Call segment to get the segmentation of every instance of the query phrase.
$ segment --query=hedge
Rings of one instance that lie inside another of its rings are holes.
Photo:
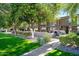
[[[68,33],[70,34],[63,35],[59,37],[61,44],[66,45],[73,45],[76,44],[74,45],[79,46],[79,36],[77,34],[73,33]]]

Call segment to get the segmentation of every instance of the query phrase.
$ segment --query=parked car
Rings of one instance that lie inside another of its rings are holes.
[[[55,30],[50,34],[54,37],[62,35],[65,35],[66,34],[64,30]]]

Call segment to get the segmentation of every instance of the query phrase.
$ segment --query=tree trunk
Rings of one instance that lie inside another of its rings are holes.
[[[15,36],[16,34],[16,29],[14,27],[12,32]]]
[[[31,29],[30,29],[32,36],[32,38],[34,38],[34,34],[35,30],[34,31],[35,27],[34,29],[34,23],[31,23]]]
[[[66,26],[66,30],[65,31],[67,35],[69,32],[69,26]]]
[[[30,23],[27,29],[27,31],[30,31],[31,25]]]
[[[31,23],[31,27],[33,30],[34,32],[34,23]]]
[[[12,33],[15,35],[17,35],[16,29],[16,25],[14,23],[13,25],[13,29]]]
[[[41,23],[38,23],[38,30],[40,33],[41,29]]]
[[[46,31],[49,32],[50,32],[50,24],[51,23],[47,22]]]

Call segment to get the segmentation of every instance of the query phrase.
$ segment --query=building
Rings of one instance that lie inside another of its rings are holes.
[[[69,17],[70,16],[66,16],[64,17],[60,17],[56,22],[56,29],[59,30],[65,30],[67,29],[65,28],[70,26]]]

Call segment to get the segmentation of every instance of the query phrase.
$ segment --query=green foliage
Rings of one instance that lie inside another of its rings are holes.
[[[46,43],[51,41],[52,36],[48,33],[45,33],[44,38],[44,39]]]
[[[37,41],[40,45],[44,45],[45,43],[45,41],[43,37],[39,37],[38,36]]]
[[[68,13],[70,16],[72,21],[72,25],[77,25],[77,18],[76,13],[79,7],[79,4],[75,3],[76,4],[70,3],[72,4],[61,4],[57,3],[56,5],[56,3],[44,4],[31,4],[33,3],[29,4],[24,4],[26,3],[20,4],[21,3],[17,4],[16,3],[12,4],[0,4],[0,25],[1,23],[0,27],[7,27],[5,28],[15,27],[15,29],[19,27],[20,25],[21,27],[22,22],[23,24],[25,20],[29,25],[32,25],[28,27],[34,27],[35,24],[38,24],[38,28],[40,26],[42,22],[46,24],[47,24],[56,20],[57,19],[57,15],[58,15],[60,11],[65,10],[67,13],[68,11]],[[50,25],[47,25],[47,29],[49,26]],[[14,26],[12,25],[15,24]]]
[[[59,37],[61,44],[62,44],[66,45],[67,43],[68,38],[65,36],[61,36]],[[67,40],[66,41],[66,39],[67,39]]]
[[[71,22],[72,26],[77,26],[77,23],[78,18],[77,15],[78,17],[77,13],[79,8],[79,4],[75,3],[74,4],[72,3],[70,4],[65,4],[66,7],[64,8],[69,15],[71,19]],[[72,31],[74,32],[78,31],[76,29],[77,27],[76,28],[72,28]]]
[[[29,40],[26,40],[16,37],[12,35],[0,33],[0,55],[3,56],[16,56],[21,55],[26,52],[28,52],[34,49],[39,47],[40,45],[37,43],[35,43]]]
[[[76,43],[74,40],[78,37],[77,36],[75,33],[71,33],[67,35],[68,41],[69,44],[72,45]]]
[[[19,27],[21,29],[26,29],[28,26],[29,25],[25,22],[22,22]]]
[[[45,55],[48,56],[79,56],[79,55],[77,55],[70,53],[66,52],[56,49],[54,50],[53,50],[47,54]]]
[[[74,15],[72,18],[72,26],[77,26],[77,16]]]
[[[41,45],[45,44],[51,41],[51,35],[47,33],[45,33],[43,37],[39,37],[37,38],[37,42]]]
[[[74,40],[76,45],[79,46],[79,36],[76,37],[78,38]]]
[[[25,3],[21,4],[17,4],[13,3],[15,4],[0,4],[0,11],[2,12],[0,12],[2,16],[0,16],[1,17],[3,18],[1,20],[5,19],[6,23],[5,25],[6,27],[10,27],[13,26],[13,22],[17,28],[22,22],[22,21],[26,21],[28,24],[35,23],[40,23],[38,22],[42,23],[42,21],[46,22],[49,21],[47,22],[53,21],[54,16],[56,15],[60,8],[60,4],[23,4]],[[3,24],[4,24],[4,22],[0,23]]]
[[[79,46],[79,35],[78,37],[75,33],[72,33],[68,34],[64,36],[60,36],[60,39],[59,37],[61,44],[68,45],[69,44],[70,45],[74,45],[74,44],[78,46]]]

